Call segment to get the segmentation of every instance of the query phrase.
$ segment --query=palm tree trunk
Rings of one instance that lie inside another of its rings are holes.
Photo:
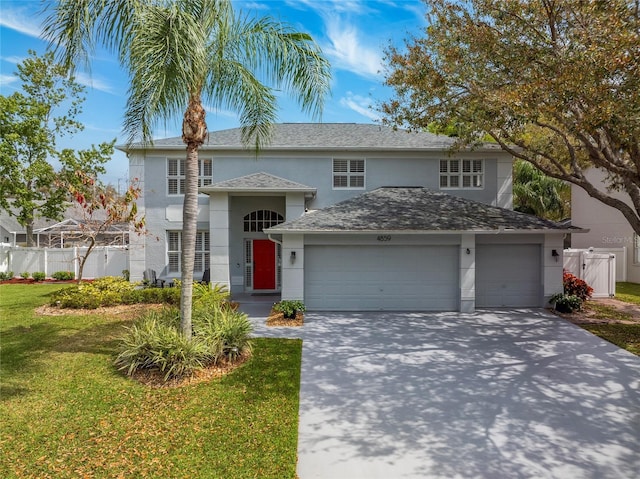
[[[207,130],[205,119],[205,111],[201,103],[199,95],[192,95],[183,120],[183,133],[182,137],[187,146],[187,153],[185,165],[185,187],[183,209],[182,256],[181,260],[182,266],[181,280],[182,284],[181,295],[181,329],[186,338],[192,338],[192,304],[193,280],[197,226],[198,192],[198,147],[204,143]]]

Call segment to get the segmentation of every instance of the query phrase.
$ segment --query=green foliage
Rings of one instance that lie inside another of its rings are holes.
[[[296,478],[300,367],[302,344],[300,340],[255,338],[252,359],[228,375],[205,383],[172,389],[147,387],[120,374],[113,365],[123,328],[133,324],[129,318],[97,314],[44,316],[35,312],[36,308],[48,301],[48,293],[61,288],[61,284],[47,283],[36,287],[20,284],[0,285],[0,339],[2,350],[0,365],[0,434],[2,441],[0,476],[6,478],[74,478],[85,477],[108,478],[121,473],[131,478],[187,477],[191,479],[231,478],[290,479]]]
[[[122,274],[124,278],[126,281],[130,281],[130,271],[128,269],[124,269],[123,271],[122,269]]]
[[[32,274],[32,278],[37,282],[43,281],[46,277],[46,273],[44,272],[35,272]]]
[[[53,53],[47,53],[40,57],[33,51],[29,51],[29,55],[18,67],[18,75],[22,81],[22,92],[17,91],[7,97],[0,95],[0,207],[17,220],[27,231],[27,245],[33,245],[32,233],[34,220],[39,217],[60,220],[68,205],[69,186],[78,184],[76,172],[81,171],[94,178],[105,171],[103,165],[113,153],[113,143],[104,143],[97,147],[77,152],[70,149],[58,149],[56,143],[59,138],[80,131],[83,127],[76,119],[80,114],[84,88],[66,75],[65,70],[54,62]],[[50,160],[54,160],[61,166],[56,170]]]
[[[549,302],[554,305],[556,310],[563,313],[571,313],[575,311],[580,309],[582,304],[582,300],[578,297],[574,295],[570,295],[563,293],[557,293],[550,298]]]
[[[125,371],[130,375],[139,370],[148,369],[155,369],[164,373],[164,380],[191,375],[196,371],[224,359],[232,363],[252,350],[250,339],[252,326],[246,315],[222,307],[219,303],[210,310],[200,309],[193,312],[193,336],[188,339],[179,329],[179,312],[175,309],[166,309],[160,312],[149,312],[128,329],[122,341],[115,363],[118,369]]]
[[[291,319],[295,319],[297,311],[304,312],[306,309],[303,302],[299,300],[283,300],[273,305],[273,309],[274,311],[283,313],[284,318]]]
[[[70,271],[56,271],[58,272],[54,272],[51,276],[53,279],[60,280],[73,280],[74,278],[74,273]]]
[[[513,184],[514,210],[543,218],[557,221],[565,218],[570,212],[570,205],[571,189],[568,183],[547,176],[530,163],[522,160],[515,160],[513,168]]]
[[[138,370],[149,369],[157,369],[164,373],[164,380],[189,375],[214,361],[216,357],[216,351],[212,351],[207,341],[200,337],[189,339],[182,335],[177,327],[179,316],[175,309],[167,309],[161,312],[150,312],[128,329],[127,333],[122,340],[118,355],[114,361],[119,370],[124,370],[130,375]]]
[[[582,302],[587,300],[592,296],[593,290],[585,281],[566,271],[563,271],[563,290],[566,295],[575,296],[579,298]]]
[[[0,272],[0,281],[9,280],[13,278],[14,277],[14,273],[13,271],[10,271],[6,272]]]
[[[98,278],[92,282],[82,282],[76,285],[62,289],[51,295],[51,304],[65,308],[88,309],[94,309],[103,306],[111,306],[124,303],[133,303],[138,301],[131,299],[135,294],[136,285],[128,282],[121,277],[110,277]]]
[[[29,278],[30,277],[30,273],[28,272],[22,272],[20,275],[22,279],[26,279],[25,280]]]

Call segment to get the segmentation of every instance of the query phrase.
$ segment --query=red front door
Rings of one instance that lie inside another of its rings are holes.
[[[253,240],[253,257],[254,261],[253,268],[253,290],[274,290],[276,287],[276,278],[275,243],[269,240]]]

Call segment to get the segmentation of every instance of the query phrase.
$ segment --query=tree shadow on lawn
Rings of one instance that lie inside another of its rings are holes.
[[[119,337],[123,335],[125,326],[131,324],[131,320],[124,320],[112,321],[79,329],[53,322],[44,322],[23,326],[17,326],[4,331],[2,335],[2,382],[0,386],[0,398],[6,400],[17,395],[29,393],[23,377],[41,372],[46,366],[47,356],[51,353],[82,353],[96,355],[114,356]],[[83,319],[78,317],[79,322]]]
[[[327,476],[338,476],[358,462],[371,469],[358,471],[368,477],[430,477],[521,478],[554,477],[635,477],[640,467],[640,359],[561,319],[534,310],[527,312],[492,312],[467,315],[453,313],[425,314],[390,313],[325,315],[314,323],[314,315],[307,315],[302,383],[299,475],[321,465]]]

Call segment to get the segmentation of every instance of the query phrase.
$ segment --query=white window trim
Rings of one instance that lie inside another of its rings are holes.
[[[169,172],[169,161],[178,161],[178,170],[181,161],[186,161],[185,157],[166,157],[165,166],[165,187],[167,196],[174,197],[180,197],[184,196],[184,193],[180,193],[180,180],[184,180],[185,176],[180,174],[170,177]],[[211,175],[199,175],[198,182],[198,187],[211,185],[213,182],[213,159],[209,157],[199,157],[199,170],[203,167],[203,162],[207,160],[211,162]],[[178,193],[170,193],[169,188],[169,178],[176,178],[178,181]]]
[[[483,190],[484,188],[486,177],[486,164],[484,159],[476,158],[466,159],[454,158],[452,159],[441,159],[438,163],[438,167],[439,173],[438,178],[438,182],[440,190]],[[481,186],[463,186],[463,177],[472,177],[474,176],[481,176]],[[450,184],[450,177],[458,177],[458,186],[441,186],[440,184],[442,176],[446,176],[448,179],[447,183]],[[473,172],[473,161],[481,161],[481,172]],[[450,172],[452,162],[458,161],[459,165],[458,172]],[[471,171],[467,172],[464,172],[463,163],[466,161],[471,162]],[[441,163],[446,161],[447,165],[447,172],[440,171]]]
[[[366,190],[366,177],[367,163],[365,158],[354,158],[334,157],[331,161],[331,182],[333,190]],[[334,162],[337,160],[347,161],[347,171],[343,174],[340,172],[336,173],[334,169],[335,167]],[[353,173],[350,172],[350,166],[352,161],[363,161],[363,172]],[[347,176],[347,186],[335,186],[335,175],[342,176]],[[349,186],[351,177],[363,177],[363,185],[354,187]]]
[[[639,265],[640,263],[640,236],[636,233],[634,231],[633,236],[633,264],[635,265]]]

